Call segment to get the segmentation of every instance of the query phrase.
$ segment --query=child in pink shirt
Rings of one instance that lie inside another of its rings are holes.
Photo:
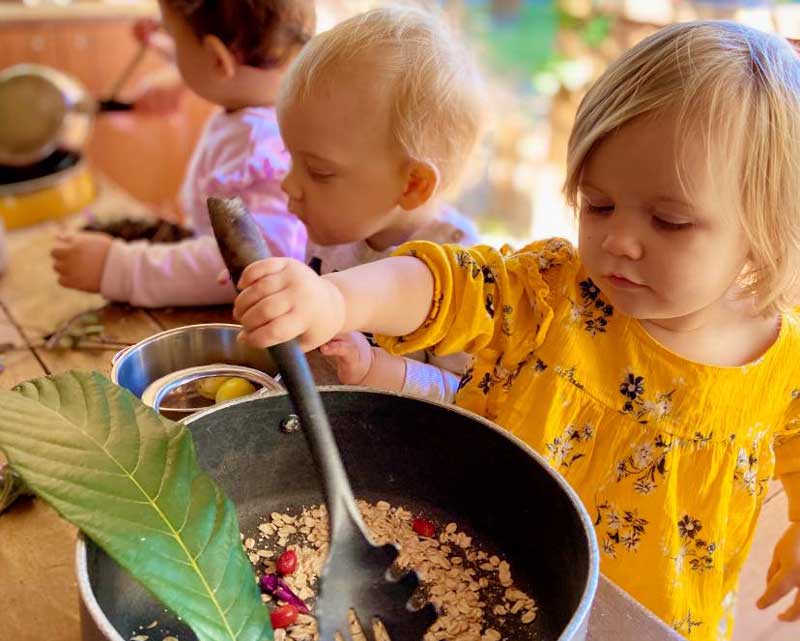
[[[281,140],[274,104],[280,82],[292,58],[313,34],[315,17],[312,2],[298,0],[290,4],[269,0],[241,4],[232,0],[214,3],[187,3],[180,0],[160,0],[164,26],[174,40],[177,65],[184,83],[200,96],[224,108],[209,119],[191,161],[181,191],[181,202],[197,237],[174,244],[127,243],[96,231],[60,235],[51,254],[62,286],[103,294],[107,299],[148,307],[226,303],[232,301],[235,295],[232,285],[218,283],[217,274],[225,268],[210,229],[205,199],[210,195],[241,196],[255,216],[273,255],[304,258],[307,237],[303,224],[287,210],[287,201],[279,186],[290,167],[290,158]]]

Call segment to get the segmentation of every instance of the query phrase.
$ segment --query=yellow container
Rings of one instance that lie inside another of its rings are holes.
[[[0,215],[4,220],[7,229],[12,229],[66,216],[77,212],[92,202],[96,195],[96,188],[88,166],[81,160],[76,165],[43,177],[9,184],[0,185]]]

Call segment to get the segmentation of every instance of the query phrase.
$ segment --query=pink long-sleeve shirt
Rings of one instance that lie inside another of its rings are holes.
[[[287,200],[280,188],[280,182],[289,170],[290,159],[281,139],[274,108],[252,107],[232,112],[218,112],[210,118],[190,162],[181,191],[181,204],[197,237],[174,244],[151,244],[144,241],[129,243],[117,240],[113,242],[107,258],[101,284],[101,294],[108,299],[145,307],[218,304],[234,301],[235,292],[232,284],[219,285],[217,276],[225,268],[212,233],[205,200],[209,196],[240,196],[254,216],[273,255],[305,259],[306,237],[304,225],[287,210]]]

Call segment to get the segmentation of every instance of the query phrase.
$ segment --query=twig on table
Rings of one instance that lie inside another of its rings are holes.
[[[99,333],[103,332],[103,326],[99,324],[99,319],[98,315],[105,308],[98,308],[78,313],[63,323],[51,334],[45,337],[46,341],[44,345],[46,349],[54,349],[62,345],[62,339],[69,339],[74,348],[76,342],[75,338],[79,338],[86,333],[87,328],[95,329],[99,327]],[[81,330],[79,334],[77,330]]]
[[[2,355],[18,352],[23,352],[33,349],[42,349],[53,351],[65,349],[94,352],[117,351],[130,347],[132,343],[113,339],[103,335],[104,325],[99,322],[99,314],[105,308],[100,308],[81,312],[70,318],[59,326],[52,334],[44,336],[44,341],[40,343],[29,343],[21,346],[11,342],[0,343],[0,374],[6,369],[2,360]]]

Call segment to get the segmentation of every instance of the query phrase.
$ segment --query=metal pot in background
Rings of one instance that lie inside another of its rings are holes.
[[[516,583],[537,600],[539,611],[535,622],[507,633],[515,641],[584,641],[599,574],[599,554],[591,519],[572,488],[532,449],[493,423],[456,407],[361,388],[333,387],[320,389],[355,495],[369,501],[385,500],[443,523],[457,522],[484,550],[508,559]],[[185,421],[193,436],[200,464],[223,488],[235,504],[242,530],[249,535],[268,514],[324,502],[314,463],[302,433],[282,431],[280,425],[292,410],[286,393],[238,400],[194,415]],[[91,541],[80,539],[77,550],[77,572],[82,611],[83,641],[125,641],[141,626],[157,620],[159,638],[168,632],[184,641],[195,641],[195,635],[165,609]]]
[[[242,327],[234,324],[212,323],[180,327],[156,334],[120,352],[114,357],[111,375],[112,381],[125,388],[152,406],[160,405],[165,395],[177,385],[188,383],[198,378],[198,373],[207,376],[237,376],[246,378],[268,392],[279,389],[277,368],[266,351],[252,348],[235,340]],[[165,407],[161,405],[160,412],[173,420],[183,420],[199,408]]]
[[[97,102],[90,96],[82,84],[67,74],[45,66],[33,64],[20,64],[0,71],[0,214],[9,229],[20,227],[75,213],[90,204],[96,195],[95,185],[82,153],[97,112],[129,110],[133,107],[114,98],[144,56],[146,48],[143,44],[115,83],[110,99]]]
[[[19,64],[0,71],[0,164],[15,167],[29,166],[44,160],[57,150],[76,153],[81,152],[91,131],[95,114],[100,111],[130,110],[131,105],[114,100],[96,102],[81,83],[66,73],[39,64]]]

